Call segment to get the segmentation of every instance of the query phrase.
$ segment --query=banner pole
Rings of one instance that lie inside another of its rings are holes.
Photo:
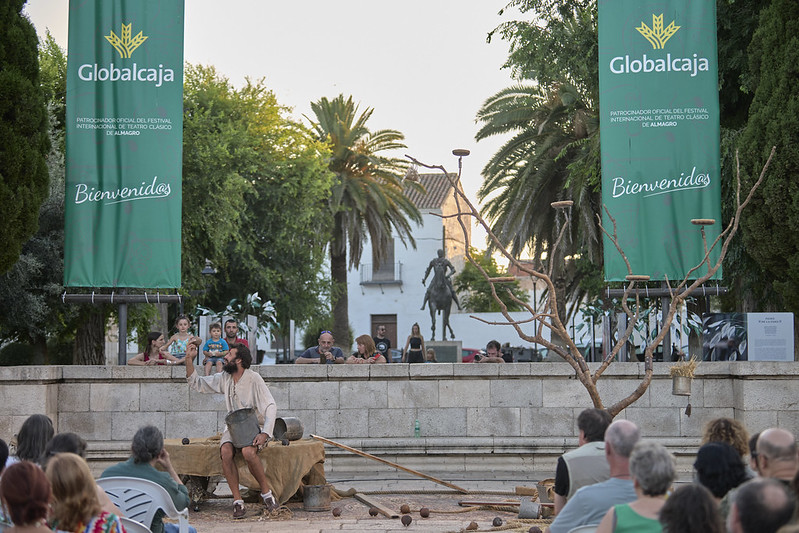
[[[119,303],[118,343],[118,363],[121,367],[127,364],[127,304],[124,300]],[[119,292],[123,295],[126,295],[126,290],[123,289]]]

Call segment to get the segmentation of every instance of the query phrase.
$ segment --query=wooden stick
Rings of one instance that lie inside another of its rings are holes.
[[[457,502],[459,506],[520,506],[522,502],[518,501],[494,501],[472,500],[462,500]],[[534,502],[543,507],[554,507],[554,503],[544,503]]]
[[[371,507],[373,507],[379,512],[385,516],[394,519],[399,518],[399,514],[384,505],[378,501],[367,496],[359,493],[355,493],[354,497],[363,503]]]
[[[469,491],[448,482],[438,479],[434,477],[408,468],[381,458],[368,453],[345,445],[316,435],[310,435],[311,438],[321,441],[324,443],[335,446],[364,457],[375,460],[401,470],[437,483],[465,494]]]

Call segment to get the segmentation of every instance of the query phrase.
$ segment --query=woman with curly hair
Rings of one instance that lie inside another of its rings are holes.
[[[659,520],[663,528],[663,533],[725,533],[725,528],[717,504],[711,492],[701,485],[689,484],[676,489],[668,498],[659,513]]]
[[[96,485],[86,462],[78,455],[71,453],[60,453],[52,457],[47,463],[46,474],[52,487],[53,497],[53,505],[52,522],[58,531],[73,533],[93,533],[99,531],[106,533],[124,533],[124,529],[118,516],[102,510],[97,496]]]
[[[722,442],[731,445],[743,460],[750,452],[748,441],[749,437],[747,430],[742,423],[734,419],[726,418],[720,418],[709,421],[704,429],[701,444],[706,444],[712,442]]]

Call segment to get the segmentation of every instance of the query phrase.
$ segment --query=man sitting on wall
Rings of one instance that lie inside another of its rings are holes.
[[[318,346],[311,347],[295,360],[295,364],[320,364],[323,357],[326,364],[344,364],[346,360],[342,351],[340,348],[333,346],[334,338],[330,331],[322,331],[318,339]]]

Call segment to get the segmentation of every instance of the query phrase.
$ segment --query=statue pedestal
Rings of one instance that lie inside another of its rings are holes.
[[[458,363],[462,362],[462,342],[458,340],[459,341],[425,341],[425,347],[435,349],[436,358],[437,362],[443,362]]]

